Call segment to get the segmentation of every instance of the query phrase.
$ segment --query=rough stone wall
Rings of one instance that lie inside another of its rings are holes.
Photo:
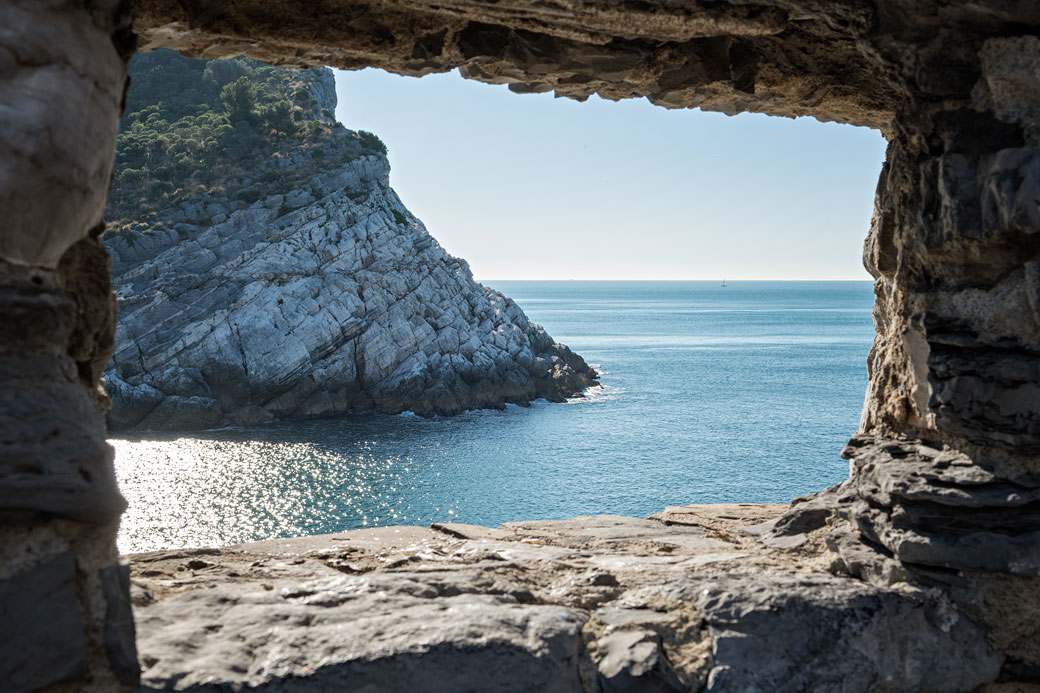
[[[518,93],[555,91],[557,95],[584,100],[594,93],[612,99],[647,97],[652,103],[671,108],[699,107],[734,114],[747,110],[783,116],[807,115],[888,130],[899,101],[885,73],[891,68],[858,43],[877,20],[876,8],[869,2],[786,1],[699,3],[687,0],[658,5],[597,0],[581,2],[526,0],[492,3],[475,0],[392,0],[324,2],[316,12],[299,3],[244,0],[233,3],[204,0],[187,4],[169,0],[138,0],[134,7],[142,51],[165,46],[197,57],[216,58],[244,53],[270,63],[297,66],[330,65],[352,70],[372,66],[416,76],[458,68],[465,77],[503,85]]]
[[[986,65],[967,102],[943,109],[892,141],[878,188],[875,214],[865,250],[865,264],[877,278],[875,318],[878,333],[868,362],[871,378],[860,433],[852,452],[853,474],[876,474],[871,468],[886,462],[908,467],[899,453],[869,450],[868,439],[911,439],[958,451],[964,473],[944,472],[943,483],[955,486],[974,500],[957,504],[956,512],[933,506],[915,525],[931,524],[962,548],[986,544],[990,559],[997,552],[993,541],[1022,544],[1003,561],[980,562],[970,550],[961,558],[965,565],[1031,575],[1040,570],[1040,291],[1040,151],[1035,148],[1036,119],[1028,115],[1035,104],[1016,103],[990,110],[1003,80],[1036,78],[1040,61],[1021,61],[995,75]],[[1040,47],[1040,39],[988,40],[983,55],[1001,51],[1020,56]],[[937,564],[960,568],[951,557]],[[1016,90],[1014,98],[1029,98],[1029,92]],[[893,541],[880,542],[900,554]]]
[[[112,153],[125,85],[126,62],[134,47],[127,2],[15,1],[0,5],[0,214],[4,224],[0,240],[0,416],[0,688],[11,690],[110,688],[136,683],[138,675],[126,566],[120,566],[114,540],[125,502],[117,491],[102,415],[107,400],[99,383],[100,372],[112,351],[114,312],[107,255],[97,239],[111,172]]]
[[[206,58],[245,54],[281,65],[377,66],[414,76],[459,67],[464,75],[524,92],[555,90],[561,96],[647,97],[663,106],[800,115],[880,128],[891,142],[865,256],[877,278],[877,339],[869,362],[871,381],[861,431],[846,451],[853,464],[849,483],[800,505],[778,528],[834,523],[833,545],[848,571],[871,581],[927,580],[954,597],[960,609],[989,628],[989,642],[1003,656],[1004,679],[1037,680],[1040,663],[1036,618],[1040,516],[1040,347],[1038,343],[1040,152],[1038,148],[1040,5],[1033,0],[771,0],[701,4],[686,0],[664,3],[424,0],[298,2],[262,0],[137,0],[136,27],[145,48],[169,47]],[[6,551],[0,583],[4,674],[30,686],[62,679],[109,681],[122,670],[102,633],[122,634],[113,539],[118,502],[94,401],[100,401],[93,366],[106,348],[103,285],[64,278],[76,291],[63,290],[58,260],[99,221],[129,48],[124,6],[105,1],[13,1],[0,6],[0,102],[14,106],[1,110],[0,208],[6,231],[0,241],[0,314],[17,329],[2,332],[3,440],[17,452],[0,460],[0,495]],[[69,636],[79,666],[63,671],[38,659],[55,632]],[[13,637],[9,623],[45,617],[52,608],[55,628]],[[14,596],[28,585],[54,597],[26,602]]]
[[[870,381],[860,431],[844,452],[851,462],[851,478],[838,514],[855,527],[863,540],[914,569],[919,578],[944,584],[961,606],[990,628],[992,642],[1007,655],[1006,670],[1036,674],[1040,663],[1040,625],[1018,623],[986,596],[997,591],[1032,614],[1040,601],[1040,441],[1040,151],[1038,141],[1040,38],[1025,36],[982,41],[958,85],[951,80],[943,100],[922,99],[904,106],[878,187],[874,217],[865,248],[865,264],[875,277],[877,337],[868,362]]]

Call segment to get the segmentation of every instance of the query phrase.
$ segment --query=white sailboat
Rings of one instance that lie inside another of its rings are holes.
[[[726,279],[724,278],[721,285],[722,287],[726,287],[727,286],[726,281]]]

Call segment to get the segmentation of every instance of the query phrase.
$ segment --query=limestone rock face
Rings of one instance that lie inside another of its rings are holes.
[[[595,382],[595,372],[565,346],[557,343],[510,299],[475,282],[466,262],[448,255],[389,188],[389,163],[384,155],[363,150],[350,132],[340,129],[320,160],[347,162],[328,167],[306,152],[280,162],[282,170],[315,170],[307,185],[245,205],[237,201],[183,202],[148,227],[106,238],[119,302],[118,347],[105,377],[113,406],[108,418],[111,428],[198,429],[225,424],[253,424],[277,418],[320,417],[365,410],[451,415],[472,408],[495,407],[545,398],[555,401],[577,395]],[[324,90],[317,102],[335,108],[330,71],[325,71]]]

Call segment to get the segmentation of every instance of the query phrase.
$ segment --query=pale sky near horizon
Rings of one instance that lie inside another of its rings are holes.
[[[450,253],[468,260],[477,279],[870,279],[861,262],[862,244],[868,230],[877,179],[886,144],[878,131],[800,118],[796,120],[748,114],[733,117],[696,110],[666,110],[641,99],[613,103],[594,96],[584,104],[550,95],[515,95],[505,88],[462,79],[456,72],[409,79],[368,68],[359,72],[336,71],[337,118],[349,128],[374,131],[388,146],[392,184],[401,199]]]

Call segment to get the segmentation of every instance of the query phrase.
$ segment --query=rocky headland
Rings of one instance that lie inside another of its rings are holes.
[[[239,61],[240,71],[227,75],[167,51],[137,58],[130,68],[145,81],[180,70],[195,70],[200,80],[225,81],[221,96],[231,121],[228,85],[259,83],[274,95],[266,106],[259,97],[249,111],[256,147],[271,154],[251,163],[249,151],[237,155],[256,166],[217,186],[198,185],[186,192],[196,173],[153,191],[168,202],[156,202],[129,161],[119,170],[108,216],[117,220],[103,240],[111,256],[118,301],[117,348],[104,378],[113,405],[108,417],[111,429],[199,429],[229,424],[250,425],[277,419],[325,417],[360,411],[452,415],[471,408],[495,408],[542,398],[560,402],[596,384],[596,373],[581,358],[530,321],[512,300],[474,281],[467,263],[446,253],[391,189],[385,146],[374,136],[345,129],[335,121],[336,93],[331,70],[319,69],[298,73]],[[184,129],[204,146],[231,125],[188,120]],[[150,115],[148,103],[127,106],[129,113]],[[149,145],[123,139],[119,149]],[[284,93],[289,115],[276,111]],[[234,127],[247,130],[250,121],[238,121]],[[143,210],[146,218],[137,222],[131,215]],[[194,164],[208,165],[203,155]]]

